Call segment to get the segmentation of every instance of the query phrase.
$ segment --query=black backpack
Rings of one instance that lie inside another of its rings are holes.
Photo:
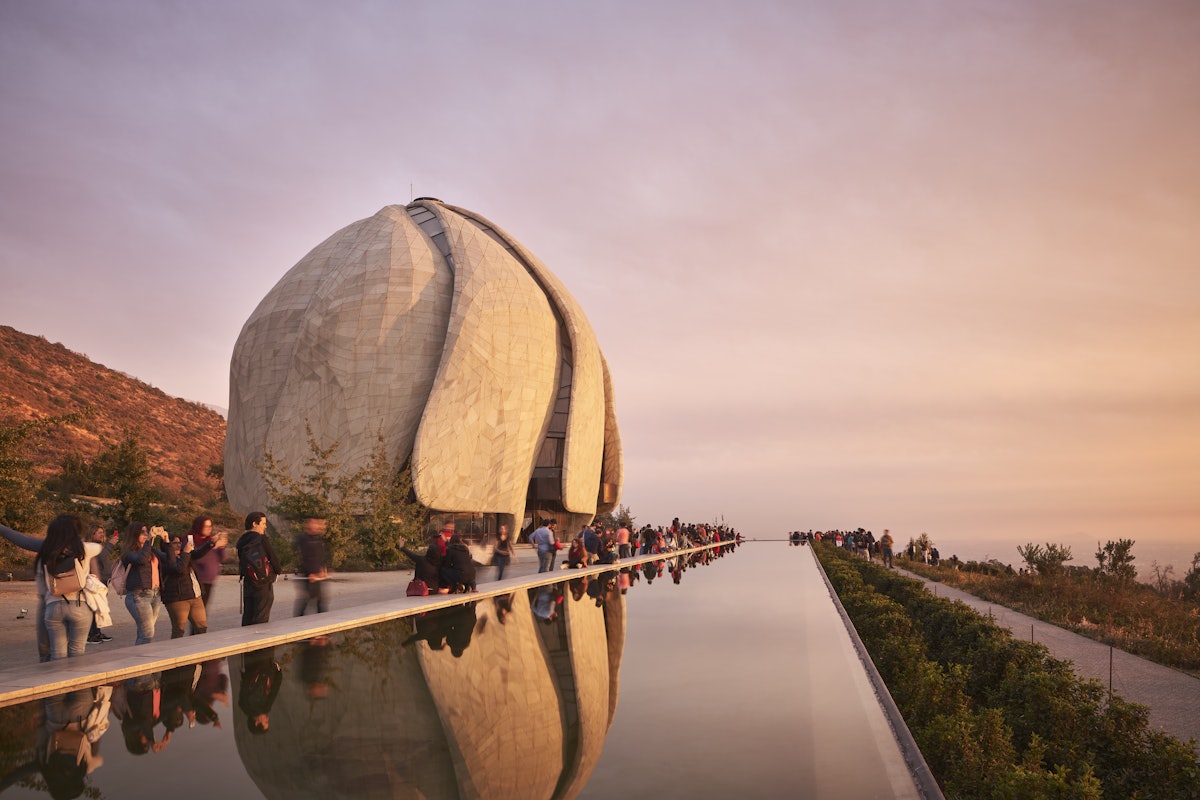
[[[262,535],[257,534],[245,544],[238,547],[240,574],[247,581],[255,585],[264,585],[273,581],[273,576]]]

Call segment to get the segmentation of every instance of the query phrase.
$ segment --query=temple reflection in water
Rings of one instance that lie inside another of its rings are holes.
[[[617,706],[618,678],[625,631],[625,607],[616,572],[470,603],[287,648],[231,659],[234,694],[239,700],[234,729],[238,753],[255,785],[269,798],[394,797],[530,798],[575,796],[586,783],[599,758]],[[255,733],[246,719],[262,707],[268,699],[269,734]],[[276,687],[260,685],[274,663],[279,663]]]
[[[805,547],[792,559],[768,543],[726,560],[718,570],[688,570],[692,556],[665,558],[590,576],[570,572],[547,587],[525,588],[402,619],[230,657],[186,665],[0,709],[0,794],[9,797],[104,798],[409,798],[732,797],[940,797],[936,785],[896,735],[907,729],[883,707],[815,560]],[[693,563],[703,563],[717,554],[700,552]],[[618,712],[618,688],[626,697]]]

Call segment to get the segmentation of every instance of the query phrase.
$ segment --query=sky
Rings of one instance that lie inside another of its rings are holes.
[[[588,315],[613,375],[626,472],[622,499],[640,522],[721,520],[764,539],[798,529],[888,528],[902,540],[927,532],[944,555],[1018,562],[1017,544],[1054,542],[1071,545],[1076,565],[1093,565],[1097,543],[1130,537],[1144,578],[1154,560],[1183,574],[1200,548],[1200,47],[1200,4],[1187,0],[823,2],[344,2],[87,2],[0,0],[0,322],[56,342],[180,397],[227,407],[229,358],[242,324],[280,276],[331,233],[388,205],[428,195],[486,216],[526,245],[567,285]]]

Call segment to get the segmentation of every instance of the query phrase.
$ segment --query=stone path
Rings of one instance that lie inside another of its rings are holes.
[[[963,602],[982,613],[992,615],[996,623],[1009,629],[1016,638],[1045,645],[1053,657],[1071,662],[1077,674],[1086,679],[1094,679],[1107,688],[1111,685],[1112,691],[1126,700],[1148,706],[1150,726],[1186,741],[1200,742],[1200,679],[1178,670],[1160,665],[1021,613],[976,597],[953,587],[925,579],[918,575],[901,570],[904,574],[922,581],[935,595]]]

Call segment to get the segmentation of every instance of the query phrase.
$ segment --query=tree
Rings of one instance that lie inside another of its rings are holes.
[[[293,524],[307,518],[322,518],[327,520],[326,547],[330,565],[340,567],[349,556],[351,535],[351,499],[361,477],[358,473],[338,479],[333,476],[340,464],[332,459],[341,443],[337,441],[328,447],[322,447],[316,440],[310,425],[306,421],[306,434],[309,444],[309,454],[300,477],[294,478],[287,467],[279,462],[269,448],[265,453],[262,461],[256,465],[266,484],[268,494],[271,499],[266,511]]]
[[[1063,572],[1065,563],[1074,559],[1069,546],[1048,543],[1044,546],[1029,543],[1017,548],[1019,554],[1029,567],[1040,576],[1049,577],[1057,576]]]
[[[267,511],[292,523],[311,517],[327,519],[326,547],[331,566],[339,568],[354,560],[373,565],[397,563],[400,559],[398,539],[420,540],[429,511],[413,498],[411,474],[408,464],[397,466],[387,458],[385,444],[381,436],[368,466],[340,478],[333,477],[340,464],[334,460],[340,441],[324,448],[317,442],[310,426],[306,424],[310,452],[300,476],[296,477],[268,450],[257,467],[265,480],[270,500]]]
[[[206,470],[205,475],[217,481],[218,495],[218,501],[224,503],[228,502],[225,483],[225,468],[223,463],[217,462],[209,466]]]
[[[1110,577],[1120,583],[1130,583],[1136,579],[1137,571],[1133,565],[1134,557],[1131,552],[1135,541],[1128,539],[1120,539],[1115,542],[1109,541],[1102,547],[1098,544],[1098,549],[1095,555],[1099,565],[1097,571],[1099,575]]]
[[[370,464],[360,478],[359,487],[362,503],[355,538],[356,545],[361,557],[371,564],[395,564],[401,560],[399,540],[421,542],[428,515],[428,509],[417,501],[413,492],[410,462],[395,465],[387,458],[385,440],[380,436]]]
[[[616,510],[607,512],[596,516],[594,520],[595,524],[601,524],[608,528],[614,528],[624,527],[632,531],[634,530],[634,523],[636,519],[627,506],[620,504]]]
[[[1196,552],[1193,557],[1191,567],[1182,580],[1183,586],[1182,594],[1184,599],[1195,601],[1200,601],[1200,552]]]
[[[9,526],[21,530],[32,530],[45,522],[45,500],[35,476],[35,464],[25,453],[42,435],[61,425],[76,424],[92,413],[90,408],[81,412],[25,421],[0,423],[0,520]]]
[[[1157,560],[1153,560],[1151,566],[1151,570],[1153,577],[1153,585],[1156,591],[1161,595],[1165,597],[1169,597],[1179,591],[1177,587],[1181,585],[1179,581],[1175,581],[1171,577],[1174,571],[1173,565],[1162,566]]]
[[[117,526],[122,527],[136,520],[140,522],[154,522],[161,521],[151,510],[151,504],[159,499],[158,492],[150,485],[151,471],[148,457],[140,442],[140,431],[136,428],[127,428],[119,441],[106,447],[92,461],[88,470],[96,494],[116,500],[117,504],[114,510],[114,521]]]

